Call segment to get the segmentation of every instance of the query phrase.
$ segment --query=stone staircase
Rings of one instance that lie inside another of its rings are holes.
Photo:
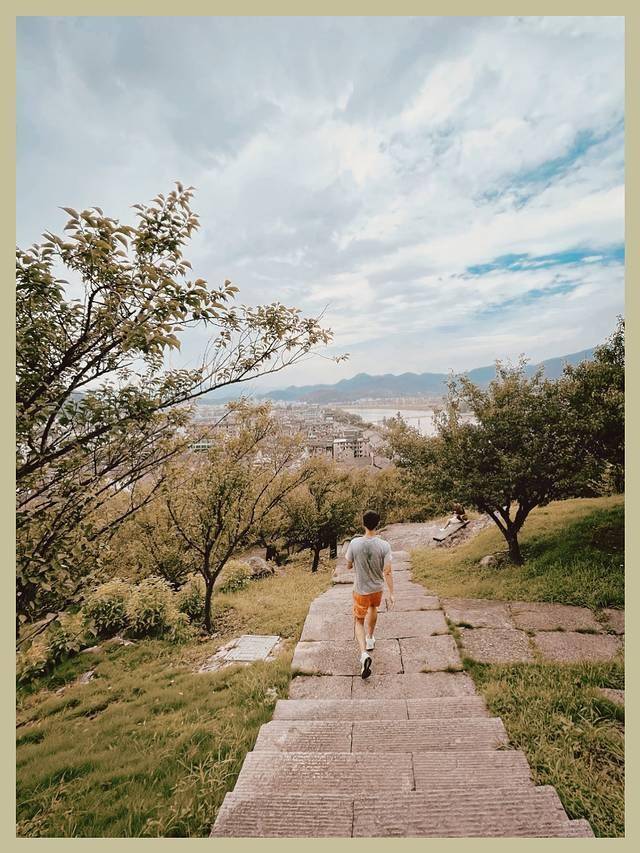
[[[339,563],[332,588],[313,601],[293,658],[290,698],[277,702],[272,720],[261,727],[254,749],[247,755],[233,791],[226,795],[212,830],[211,837],[418,837],[593,837],[591,827],[585,820],[569,820],[553,786],[534,786],[524,753],[511,749],[501,719],[490,717],[485,704],[462,667],[457,648],[448,630],[438,598],[411,581],[408,554],[394,551],[395,610],[388,612],[384,598],[378,617],[371,678],[362,680],[351,612],[351,576]]]

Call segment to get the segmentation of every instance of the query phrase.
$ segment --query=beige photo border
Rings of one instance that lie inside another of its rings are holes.
[[[596,843],[620,847],[638,843],[638,806],[632,803],[639,793],[637,773],[639,748],[637,727],[632,724],[627,735],[626,835],[625,839],[424,839],[420,838],[378,839],[177,839],[15,839],[15,728],[14,587],[15,562],[14,543],[14,418],[15,314],[11,280],[15,237],[15,22],[16,16],[80,16],[89,14],[115,16],[309,16],[359,16],[452,15],[495,16],[518,14],[623,15],[626,23],[626,237],[625,241],[627,344],[628,377],[639,377],[637,364],[640,347],[634,327],[639,315],[636,276],[640,266],[633,237],[638,234],[639,217],[637,199],[640,188],[640,120],[638,114],[640,64],[638,60],[639,35],[637,1],[610,4],[590,2],[533,3],[411,2],[385,2],[381,0],[318,3],[268,2],[206,2],[193,0],[177,4],[160,0],[140,0],[127,3],[115,0],[103,12],[85,2],[15,2],[7,1],[2,9],[1,83],[5,121],[2,137],[4,202],[2,206],[3,246],[7,277],[3,294],[1,347],[3,411],[1,480],[5,509],[2,515],[2,549],[7,561],[1,577],[5,590],[3,602],[3,654],[5,678],[1,716],[8,745],[2,782],[3,849],[69,849],[69,845],[82,851],[127,850],[155,845],[218,851],[222,853],[258,849],[266,853],[278,851],[315,850],[326,844],[335,852],[388,850],[390,844],[403,853],[507,850],[516,845],[519,850],[567,851]],[[627,377],[627,516],[635,519],[640,501],[638,494],[638,392]],[[639,529],[627,520],[626,531],[628,613],[632,612],[638,589],[637,569],[630,556],[640,554]],[[629,677],[626,694],[628,708],[636,716],[636,685],[639,665],[633,653],[637,639],[634,618],[627,618],[627,641]],[[72,203],[70,199],[60,199],[60,204]]]

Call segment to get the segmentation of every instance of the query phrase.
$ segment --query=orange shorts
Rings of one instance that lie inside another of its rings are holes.
[[[355,619],[364,619],[366,615],[367,611],[370,606],[379,607],[382,599],[383,591],[380,590],[375,592],[367,594],[359,594],[353,591],[353,614]]]

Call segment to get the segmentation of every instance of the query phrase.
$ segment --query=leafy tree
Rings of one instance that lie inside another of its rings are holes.
[[[190,454],[169,463],[170,471],[163,486],[163,506],[172,525],[175,536],[179,537],[193,556],[196,568],[205,581],[204,629],[209,632],[211,628],[211,604],[215,581],[236,550],[252,541],[257,527],[279,506],[294,489],[309,478],[310,472],[305,467],[296,465],[302,451],[298,438],[283,435],[267,404],[253,407],[240,402],[233,407],[240,422],[237,431],[219,433],[215,446],[206,452]]]
[[[111,497],[123,493],[130,498],[123,517],[129,517],[154,496],[135,487],[186,446],[179,433],[189,417],[185,405],[207,392],[281,370],[332,339],[317,319],[301,317],[299,310],[276,303],[253,308],[234,304],[237,288],[227,281],[220,287],[211,287],[201,278],[190,278],[191,263],[183,257],[183,248],[200,223],[189,205],[194,190],[179,183],[166,197],[160,193],[151,204],[135,204],[137,225],[124,225],[95,208],[80,212],[64,207],[69,216],[64,237],[46,231],[43,242],[16,253],[17,364],[17,521],[18,543],[17,609],[19,619],[38,618],[50,588],[70,599],[76,594],[87,564],[87,542],[98,542],[123,520],[111,517],[106,531],[96,519]],[[199,325],[211,329],[211,339],[200,366],[194,369],[165,369],[166,354],[180,346],[179,332]],[[66,269],[68,280],[58,277]]]
[[[605,342],[594,350],[594,360],[583,361],[577,365],[566,365],[563,378],[570,403],[578,414],[578,426],[585,446],[595,462],[611,471],[615,491],[624,491],[625,397],[625,326],[623,317],[619,315],[615,330]]]
[[[316,572],[319,564],[320,552],[346,533],[353,531],[359,525],[358,514],[363,511],[364,483],[351,473],[340,469],[328,460],[318,459],[308,463],[306,469],[310,475],[305,484],[289,496],[284,505],[288,520],[286,535],[288,541],[303,549],[310,549],[313,555],[311,571]]]
[[[511,560],[520,565],[523,561],[517,536],[532,508],[576,494],[590,474],[587,457],[576,428],[577,415],[570,405],[561,383],[544,379],[542,368],[528,379],[525,371],[526,361],[522,358],[516,367],[508,367],[496,362],[496,378],[484,390],[464,376],[450,379],[448,396],[445,405],[436,415],[438,435],[406,446],[405,464],[415,467],[434,492],[447,500],[469,505],[490,516],[506,540]],[[459,416],[464,405],[473,414],[475,423],[463,423]]]

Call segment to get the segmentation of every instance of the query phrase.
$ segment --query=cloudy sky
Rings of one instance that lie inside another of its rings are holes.
[[[216,284],[229,277],[239,288],[242,303],[285,302],[314,315],[326,308],[325,323],[335,332],[331,354],[351,353],[343,364],[317,359],[255,384],[255,388],[334,381],[359,373],[463,370],[526,353],[533,361],[584,349],[607,337],[624,307],[624,24],[623,18],[430,18],[286,18],[70,18],[18,18],[17,89],[17,240],[22,247],[37,241],[45,228],[60,231],[68,218],[58,206],[100,206],[109,214],[133,223],[130,205],[171,190],[176,179],[198,188],[192,203],[203,225],[186,253],[196,274]],[[195,331],[183,340],[182,363],[194,364],[207,339]]]

